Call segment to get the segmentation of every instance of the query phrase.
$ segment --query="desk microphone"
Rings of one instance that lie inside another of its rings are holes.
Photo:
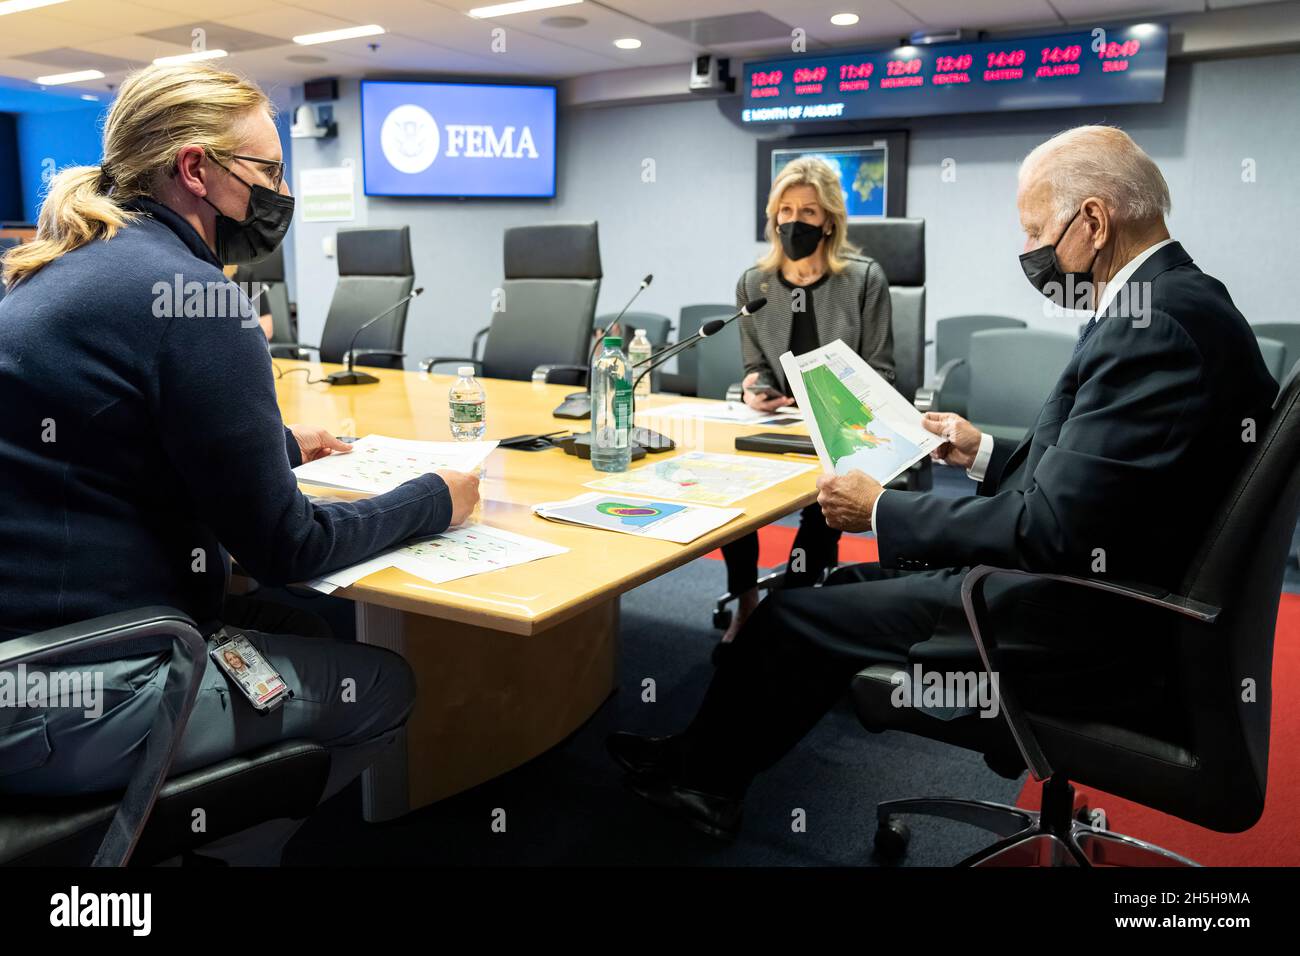
[[[647,274],[643,279],[631,298],[622,309],[603,329],[593,345],[587,364],[587,387],[585,391],[569,394],[557,410],[557,414],[563,409],[562,417],[580,419],[590,417],[591,401],[591,367],[595,360],[597,351],[610,331],[620,320],[639,296],[653,281],[653,274]]]
[[[380,379],[367,373],[354,371],[354,350],[358,337],[365,329],[423,293],[423,287],[418,287],[393,305],[368,320],[358,327],[351,340],[346,355],[346,370],[332,373],[325,380],[331,385],[352,385],[377,383]]]

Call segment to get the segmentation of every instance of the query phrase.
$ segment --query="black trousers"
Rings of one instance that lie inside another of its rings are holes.
[[[965,568],[907,573],[859,563],[836,570],[823,587],[771,591],[741,630],[734,648],[720,663],[695,719],[678,739],[679,783],[713,793],[741,797],[754,777],[790,751],[845,693],[854,674],[871,664],[892,663],[908,669],[920,659],[926,669],[980,672],[982,666],[959,599]],[[1152,728],[1176,712],[1169,702],[1169,670],[1174,660],[1168,619],[1153,609],[1091,590],[1048,582],[1008,579],[1006,584],[990,582],[985,595],[998,634],[1000,675],[1014,678],[1021,704],[1040,711],[1127,720]]]
[[[823,571],[837,562],[841,532],[828,527],[818,504],[815,502],[801,511],[800,524],[793,545],[783,584],[786,588],[810,586],[818,581]],[[722,546],[727,571],[728,593],[737,595],[756,587],[758,578],[759,542],[757,531]]]

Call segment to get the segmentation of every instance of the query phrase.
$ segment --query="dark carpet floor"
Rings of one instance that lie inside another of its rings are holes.
[[[566,741],[513,772],[391,823],[372,825],[361,820],[359,783],[327,802],[291,841],[285,856],[286,865],[759,865],[776,866],[871,865],[876,802],[905,796],[950,795],[1012,803],[1022,784],[996,776],[975,753],[906,735],[865,733],[845,703],[828,715],[797,749],[755,783],[746,802],[743,835],[732,845],[720,844],[666,818],[627,792],[602,743],[615,730],[672,732],[687,724],[713,671],[708,658],[717,637],[709,619],[712,602],[725,587],[723,563],[703,558],[623,596],[619,688],[589,721]],[[959,825],[913,818],[907,865],[949,865],[990,842],[987,835]],[[970,482],[946,469],[936,469],[940,493],[970,493]],[[645,677],[656,679],[657,701],[643,704],[639,690]],[[492,831],[496,810],[505,810],[505,833]],[[797,814],[807,821],[803,832],[792,825]]]

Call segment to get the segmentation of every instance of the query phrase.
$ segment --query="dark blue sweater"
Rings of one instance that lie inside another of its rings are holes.
[[[255,577],[266,584],[300,581],[364,559],[413,536],[443,531],[451,517],[450,493],[442,479],[429,474],[367,501],[316,505],[298,491],[291,467],[300,463],[298,448],[279,417],[269,350],[259,325],[244,318],[158,317],[161,289],[178,283],[226,284],[219,262],[193,228],[168,208],[143,200],[137,206],[146,215],[108,241],[95,241],[62,257],[20,283],[0,303],[0,638],[151,604],[174,605],[204,624],[218,618],[226,580],[221,544]]]

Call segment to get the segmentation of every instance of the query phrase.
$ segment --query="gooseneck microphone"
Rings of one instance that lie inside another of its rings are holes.
[[[729,324],[742,316],[751,316],[764,308],[767,302],[766,298],[760,297],[747,304],[727,319],[713,319],[704,323],[696,334],[659,352],[633,367],[637,373],[633,383],[633,394],[640,380],[652,370],[680,353],[693,347],[704,339],[715,335]]]
[[[358,327],[351,340],[346,353],[346,370],[332,373],[325,380],[331,385],[375,384],[379,379],[371,374],[354,371],[354,349],[358,338],[363,331],[394,311],[423,293],[423,287],[418,287],[394,304],[368,320]]]
[[[639,296],[653,282],[653,274],[646,274],[635,292],[622,309],[602,330],[594,343],[588,358],[587,369],[587,385],[585,391],[570,393],[564,401],[553,413],[560,417],[579,419],[589,418],[591,410],[591,367],[602,344],[605,337],[620,320]]]

